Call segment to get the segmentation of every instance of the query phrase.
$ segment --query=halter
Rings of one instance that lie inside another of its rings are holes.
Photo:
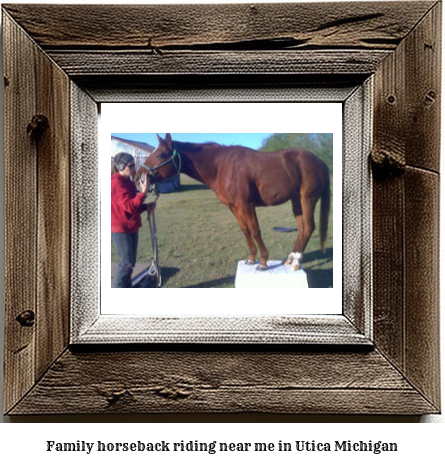
[[[182,159],[180,154],[175,148],[170,159],[152,168],[147,166],[145,163],[142,163],[142,166],[146,168],[154,177],[156,175],[155,171],[164,166],[171,163],[173,164],[178,174],[179,173],[180,173],[182,166]]]

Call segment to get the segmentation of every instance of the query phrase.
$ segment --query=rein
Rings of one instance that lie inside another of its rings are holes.
[[[155,175],[155,171],[164,166],[171,163],[173,164],[178,174],[179,173],[180,173],[182,166],[182,158],[179,152],[175,149],[174,148],[172,155],[170,159],[152,168],[147,166],[145,163],[142,163],[142,166],[146,168],[152,175]]]

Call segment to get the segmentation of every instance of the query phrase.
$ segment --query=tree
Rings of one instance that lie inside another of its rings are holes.
[[[260,150],[263,151],[274,151],[283,150],[289,148],[300,148],[308,150],[316,155],[326,163],[326,164],[332,174],[333,162],[333,133],[276,133],[265,140]]]

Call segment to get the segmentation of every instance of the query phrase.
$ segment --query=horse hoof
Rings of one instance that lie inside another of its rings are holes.
[[[263,265],[258,265],[256,269],[258,271],[266,271],[268,269],[267,266]]]
[[[248,258],[245,262],[246,265],[255,265],[256,263],[257,262],[249,259]]]

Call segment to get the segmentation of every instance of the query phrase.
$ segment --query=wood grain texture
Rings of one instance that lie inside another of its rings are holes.
[[[440,32],[436,29],[440,26],[441,6],[439,3],[390,57],[385,59],[376,75],[373,155],[388,160],[383,171],[376,169],[374,187],[374,266],[375,342],[388,356],[428,398],[439,405],[438,380],[439,365],[437,345],[428,343],[438,337],[439,293],[438,253],[439,195],[438,175],[440,158],[440,95],[433,90],[429,100],[427,88],[436,89],[440,84]],[[418,170],[411,166],[423,168]]]
[[[35,111],[35,70],[32,65],[36,48],[26,35],[8,16],[3,15],[3,41],[6,45],[3,53],[5,118],[4,128],[5,180],[5,373],[4,407],[7,411],[35,384],[35,346],[36,328],[35,324],[36,302],[36,256],[37,250],[36,237],[37,215],[37,161],[35,144],[27,135],[27,127]],[[20,323],[17,319],[20,315],[29,317]]]
[[[45,55],[39,49],[36,54],[36,114],[46,116],[49,126],[35,141],[37,152],[37,267],[37,294],[36,317],[37,332],[36,347],[36,375],[38,379],[56,357],[62,352],[68,343],[69,337],[70,255],[70,218],[69,207],[71,194],[70,189],[70,120],[69,116],[70,102],[69,87],[70,79]]]
[[[374,339],[379,348],[403,371],[405,365],[405,297],[404,256],[405,252],[404,241],[404,208],[405,202],[403,173],[406,166],[406,128],[405,120],[406,110],[406,64],[409,59],[406,52],[406,42],[402,42],[395,51],[382,62],[375,76],[375,85],[372,159],[374,163],[373,198],[373,266],[374,292],[373,296],[374,306]]]
[[[407,38],[404,44],[407,58],[406,67],[406,91],[404,96],[406,108],[405,122],[408,128],[406,136],[406,161],[409,165],[419,167],[438,172],[440,168],[440,144],[438,139],[440,135],[441,97],[441,89],[442,17],[442,3],[438,3],[413,31]]]
[[[351,413],[415,414],[435,411],[433,407],[427,403],[378,352],[337,351],[333,350],[307,353],[303,352],[238,351],[233,353],[222,351],[157,351],[131,352],[120,351],[85,353],[66,352],[21,404],[11,413],[18,414],[44,413],[48,414],[67,413],[193,413]]]
[[[373,78],[369,78],[363,85],[358,87],[343,103],[343,119],[342,196],[343,208],[342,212],[343,250],[342,272],[343,282],[343,313],[360,333],[366,335],[372,342],[373,338],[373,315],[372,308],[373,304],[372,287],[372,182],[369,167],[368,155],[372,147],[372,130]]]
[[[71,343],[76,344],[105,344],[128,343],[135,344],[145,343],[236,344],[305,344],[371,346],[369,334],[358,331],[354,323],[342,315],[313,318],[285,316],[276,317],[272,316],[218,317],[160,317],[148,318],[132,316],[123,319],[118,315],[100,315],[100,308],[93,309],[89,315],[85,304],[79,308],[73,308],[71,332]],[[91,293],[93,297],[97,296],[97,289],[95,294]],[[95,318],[93,324],[87,324]],[[364,309],[356,309],[358,313]]]
[[[291,73],[337,74],[346,73],[373,73],[385,54],[396,48],[434,4],[430,2],[393,3],[389,2],[348,4],[325,3],[322,16],[320,6],[316,4],[196,5],[86,5],[80,9],[73,5],[33,5],[32,16],[28,5],[5,5],[6,10],[22,25],[45,51],[71,76],[84,75],[187,74],[234,74]],[[107,24],[105,36],[103,24]]]
[[[89,49],[105,49],[116,48],[153,50],[157,52],[170,48],[225,48],[236,45],[240,49],[254,49],[269,48],[276,50],[286,47],[388,49],[394,49],[435,3],[419,1],[410,2],[326,3],[321,7],[316,3],[273,4],[157,5],[85,5],[80,8],[75,5],[34,5],[6,4],[4,8],[36,41],[45,50],[57,48],[70,49],[80,48]]]
[[[81,333],[96,320],[98,314],[90,309],[96,310],[99,303],[98,297],[100,290],[100,243],[98,218],[100,206],[96,196],[99,189],[99,175],[98,138],[98,105],[91,97],[72,82],[70,87],[71,101],[70,123],[71,131],[71,151],[70,155],[71,169],[71,188],[70,207],[72,220],[70,233],[71,245],[70,319],[70,342],[77,329]]]
[[[6,42],[15,45],[5,55],[6,104],[10,109],[7,114],[16,118],[5,126],[6,181],[6,204],[12,209],[6,213],[8,257],[15,257],[6,264],[7,287],[6,292],[11,309],[5,313],[12,316],[7,321],[8,334],[6,338],[8,350],[6,384],[14,390],[5,394],[5,407],[9,408],[23,396],[68,344],[69,295],[69,216],[68,212],[69,180],[69,117],[69,96],[67,92],[69,80],[8,16],[4,14],[4,30],[6,35],[13,34],[15,38],[5,37]],[[36,115],[44,116],[50,125],[41,131],[31,131],[31,122]],[[20,324],[14,316],[33,311],[32,325]]]
[[[405,371],[409,380],[421,391],[437,405],[440,405],[440,356],[439,345],[430,343],[439,339],[440,322],[439,317],[439,204],[440,186],[438,174],[415,168],[408,167],[405,176],[405,220],[406,224],[405,241],[406,252],[405,275],[406,308],[405,327]]]
[[[155,54],[149,51],[63,51],[51,51],[47,53],[58,63],[60,67],[75,79],[84,75],[93,75],[102,76],[111,74],[122,78],[138,74],[159,75],[172,74],[181,75],[185,73],[206,75],[217,74],[235,75],[252,74],[264,74],[265,70],[270,74],[289,74],[293,73],[304,74],[364,74],[368,75],[376,71],[380,62],[391,52],[387,50],[354,50],[342,51],[330,50],[322,51],[286,50],[275,51],[262,50],[253,51],[249,50],[229,51],[209,51],[203,54],[202,51],[170,51],[160,54]]]
[[[437,139],[440,129],[441,44],[441,4],[438,3],[391,55],[383,61],[376,74],[375,142],[373,152],[375,157],[386,156],[397,169],[403,170],[405,163],[438,172],[440,157],[439,146]]]
[[[404,366],[405,307],[404,290],[404,230],[403,225],[404,187],[403,178],[378,180],[374,178],[373,185],[373,297],[374,343],[402,370]]]
[[[320,101],[320,96],[323,101],[343,102],[355,87],[362,85],[364,75],[348,74],[337,75],[301,74],[273,74],[265,73],[252,75],[248,74],[188,74],[150,75],[148,80],[147,75],[76,75],[73,79],[79,86],[95,100],[102,103],[125,102],[221,102],[229,103],[234,102],[251,102],[280,101],[284,102],[305,101]]]

